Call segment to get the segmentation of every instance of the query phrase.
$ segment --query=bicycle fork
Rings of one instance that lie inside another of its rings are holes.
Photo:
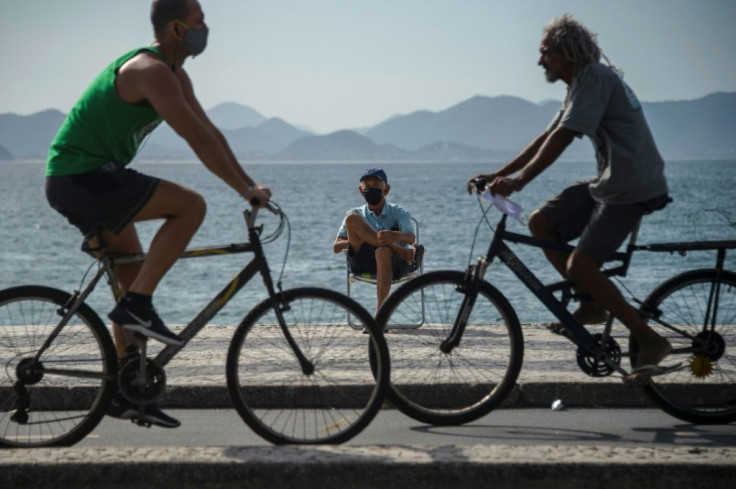
[[[468,267],[462,284],[458,286],[457,290],[464,294],[463,300],[456,317],[449,335],[440,345],[440,349],[444,354],[448,354],[459,345],[469,318],[474,306],[479,293],[479,289],[476,284],[482,280],[489,263],[483,258],[479,258],[478,264]]]

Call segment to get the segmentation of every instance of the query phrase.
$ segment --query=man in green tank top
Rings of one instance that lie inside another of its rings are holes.
[[[142,247],[134,223],[154,219],[165,219],[149,247],[147,257],[142,264],[117,266],[116,273],[126,293],[110,314],[119,358],[125,357],[127,344],[123,329],[144,335],[170,345],[179,345],[183,341],[165,326],[153,307],[151,297],[161,279],[182,253],[204,218],[206,207],[203,197],[194,191],[172,182],[145,175],[126,167],[135,156],[142,141],[163,120],[187,141],[204,165],[252,205],[264,206],[270,199],[271,190],[254,182],[241,167],[221,132],[213,125],[195,97],[190,79],[182,66],[186,58],[199,55],[206,47],[208,29],[198,0],[153,0],[151,11],[155,40],[152,45],[130,51],[113,62],[90,84],[66,118],[50,147],[46,173],[46,192],[50,205],[78,227],[91,246],[97,246],[100,237],[108,250],[120,253],[142,253]],[[163,427],[177,427],[179,423],[152,404],[145,407],[145,420]],[[108,414],[128,419],[138,415],[138,407],[117,395]]]

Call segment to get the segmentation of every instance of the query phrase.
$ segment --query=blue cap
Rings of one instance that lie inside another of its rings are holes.
[[[376,168],[372,168],[364,171],[360,178],[361,183],[365,178],[372,177],[377,178],[385,183],[388,183],[386,173],[381,169]]]

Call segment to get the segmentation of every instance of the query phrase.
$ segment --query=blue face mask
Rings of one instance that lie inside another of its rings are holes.
[[[206,26],[199,29],[190,28],[181,21],[177,21],[187,29],[185,33],[181,39],[185,46],[193,57],[199,55],[206,49],[209,30]]]

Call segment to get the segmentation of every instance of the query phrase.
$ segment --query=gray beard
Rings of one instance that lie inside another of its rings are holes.
[[[559,80],[561,79],[561,74],[558,72],[548,68],[546,69],[545,70],[545,76],[546,80],[550,83],[554,83]]]

